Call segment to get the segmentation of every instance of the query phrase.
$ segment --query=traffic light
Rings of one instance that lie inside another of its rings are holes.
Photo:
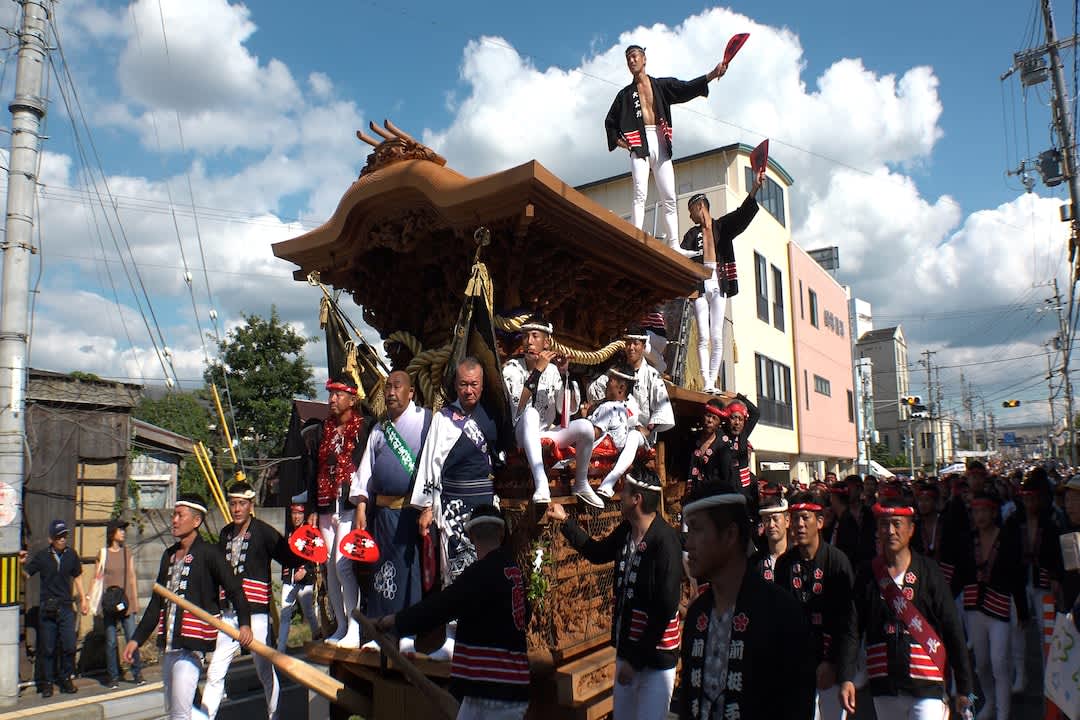
[[[1021,405],[1021,400],[1011,399],[1013,400],[1009,400],[1003,401],[1002,406],[1004,408],[1015,408]]]
[[[921,405],[922,403],[920,396],[905,396],[901,398],[901,404],[910,406]]]

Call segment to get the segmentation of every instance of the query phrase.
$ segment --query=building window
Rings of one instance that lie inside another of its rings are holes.
[[[817,393],[827,396],[831,396],[831,385],[830,381],[815,374],[814,379],[814,388]]]
[[[783,280],[781,271],[776,266],[772,266],[773,288],[773,324],[775,328],[783,332],[785,328],[783,300]]]
[[[885,433],[881,437],[884,446],[887,450],[891,449],[890,438],[889,434]]]
[[[806,405],[806,409],[809,410],[810,408],[810,392],[808,378],[808,372],[804,369],[804,392]]]
[[[789,429],[793,428],[793,419],[790,368],[761,355],[755,354],[760,422],[767,425]]]
[[[855,415],[854,398],[852,390],[847,390],[847,397],[848,419],[849,423],[855,423]]]
[[[755,263],[755,272],[757,303],[757,314],[760,320],[769,323],[768,267],[765,258],[756,252],[754,255]]]
[[[808,293],[810,313],[810,322],[815,327],[819,327],[818,304],[818,300],[816,292],[809,288]]]
[[[784,192],[782,187],[771,178],[766,177],[763,184],[758,193],[756,198],[759,204],[767,210],[781,225],[786,227],[786,219],[784,207]],[[744,170],[747,193],[753,185],[754,177],[753,170],[748,165]]]
[[[803,285],[801,280],[799,280],[799,299],[800,319],[805,319],[804,303],[803,292]]]
[[[932,437],[930,433],[923,432],[925,433],[921,433],[921,449],[929,449],[932,442]]]

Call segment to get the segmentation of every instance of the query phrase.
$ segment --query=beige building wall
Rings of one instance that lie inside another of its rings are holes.
[[[734,242],[740,293],[729,300],[725,338],[724,386],[745,394],[762,408],[764,403],[758,383],[758,355],[787,368],[786,397],[790,427],[778,427],[763,420],[751,436],[758,461],[794,461],[799,452],[796,389],[788,249],[791,238],[790,231],[762,206],[750,226]],[[675,168],[680,235],[692,227],[686,204],[691,195],[702,191],[708,197],[712,213],[716,217],[736,209],[747,196],[746,170],[749,166],[750,146],[732,145],[674,161]],[[587,184],[578,189],[619,216],[630,218],[632,186],[628,173]],[[758,318],[755,278],[755,253],[764,258],[768,276],[769,322]],[[770,161],[767,176],[783,190],[782,214],[790,227],[790,189],[792,181],[783,168]],[[657,198],[654,184],[650,181],[644,229],[653,233]],[[783,297],[778,308],[772,268],[779,270]],[[691,344],[687,349],[691,369],[697,371],[696,344]],[[700,382],[695,374],[687,386],[699,390]],[[778,310],[783,319],[781,331],[774,320]],[[696,341],[696,333],[692,333],[691,342]]]

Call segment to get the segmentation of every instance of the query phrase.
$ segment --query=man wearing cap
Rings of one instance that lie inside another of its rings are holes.
[[[102,616],[105,633],[105,656],[108,675],[107,684],[110,689],[118,689],[121,672],[117,660],[117,624],[123,628],[125,643],[133,637],[136,617],[139,611],[139,600],[135,569],[134,557],[126,545],[126,531],[129,522],[115,517],[106,525],[106,544],[99,554],[90,596],[90,612]],[[131,668],[133,681],[139,685],[143,684],[141,657],[136,653]]]
[[[699,484],[683,505],[683,515],[687,524],[686,548],[689,574],[701,582],[709,582],[709,590],[696,597],[687,611],[681,647],[680,700],[679,717],[685,720],[714,720],[718,718],[775,718],[808,719],[814,716],[815,669],[808,623],[796,600],[790,594],[763,579],[751,566],[746,552],[752,547],[751,521],[746,509],[746,498],[737,487],[726,483]]]
[[[758,210],[756,195],[764,181],[766,171],[763,167],[757,173],[746,198],[738,208],[718,218],[712,218],[709,201],[705,193],[695,193],[688,201],[689,214],[695,225],[682,237],[681,248],[690,259],[703,265],[710,276],[698,285],[693,303],[698,332],[698,355],[705,393],[718,393],[715,383],[723,358],[723,336],[728,299],[739,293],[733,240],[748,228]]]
[[[728,67],[722,62],[706,74],[690,81],[684,81],[673,78],[654,78],[646,74],[645,47],[630,45],[625,52],[627,66],[634,80],[617,93],[605,120],[609,152],[619,147],[630,152],[633,184],[632,222],[639,230],[643,226],[650,168],[663,206],[663,226],[669,246],[676,248],[679,240],[676,200],[676,189],[672,159],[672,120],[671,105],[686,102],[700,96],[708,97],[708,83],[722,76]]]
[[[528,707],[530,674],[526,635],[532,608],[527,598],[526,577],[505,545],[505,520],[493,505],[476,506],[464,526],[476,550],[477,558],[451,585],[410,607],[378,619],[375,625],[382,631],[393,631],[400,637],[416,635],[452,621],[457,621],[457,639],[450,672],[450,691],[461,700],[457,720],[522,720]]]
[[[966,624],[975,660],[975,667],[986,701],[979,717],[1007,719],[1010,713],[1013,678],[1010,650],[1010,622],[1014,608],[1020,622],[1026,622],[1030,615],[1025,589],[1021,542],[1015,528],[1000,526],[1000,500],[996,495],[985,492],[976,492],[971,500],[971,513],[974,530],[969,555],[956,571],[962,583]]]
[[[357,380],[343,370],[332,371],[327,384],[329,413],[324,423],[302,431],[306,452],[305,473],[307,490],[304,494],[309,523],[319,529],[330,555],[326,565],[326,591],[337,629],[325,640],[329,644],[336,644],[345,638],[351,628],[355,629],[355,620],[351,625],[349,613],[359,602],[359,588],[352,561],[340,553],[340,541],[352,530],[356,514],[355,507],[348,497],[353,474],[360,462],[371,423],[363,416]]]
[[[652,720],[665,717],[671,702],[680,636],[678,610],[682,584],[682,550],[678,533],[657,513],[662,493],[659,478],[650,470],[636,468],[625,476],[620,498],[623,522],[604,538],[594,539],[556,503],[549,507],[547,517],[562,523],[561,532],[571,546],[593,564],[615,563],[612,639],[616,653],[616,677],[613,713],[615,720],[638,718]]]
[[[298,604],[309,625],[312,640],[317,639],[321,631],[314,604],[314,585],[318,570],[314,562],[306,561],[297,567],[283,565],[281,569],[281,604],[277,648],[278,652],[286,652],[288,645],[289,631],[293,614]],[[290,524],[288,529],[293,530],[306,523],[304,503],[294,503],[289,507]]]
[[[918,720],[944,718],[946,709],[943,699],[949,686],[955,688],[954,708],[958,714],[970,706],[973,681],[963,629],[948,585],[933,561],[909,549],[915,530],[915,511],[908,500],[887,498],[874,506],[880,554],[860,570],[855,584],[855,613],[847,631],[841,639],[840,693],[844,709],[852,716],[856,711],[856,667],[860,644],[865,643],[869,681],[878,720]],[[950,668],[952,684],[947,683]]]
[[[202,540],[199,530],[205,520],[206,503],[199,495],[182,492],[176,501],[171,522],[172,535],[178,541],[164,551],[155,582],[214,616],[221,616],[220,600],[222,592],[235,610],[240,646],[247,647],[253,639],[250,610],[241,582],[218,547]],[[125,662],[131,662],[135,652],[154,632],[158,632],[158,646],[163,652],[162,668],[165,714],[172,720],[190,720],[199,677],[206,653],[214,650],[218,634],[214,627],[154,593],[131,640],[126,644],[123,655]]]
[[[412,379],[406,372],[398,370],[390,373],[383,387],[387,417],[373,426],[361,461],[352,481],[349,499],[357,505],[357,526],[369,530],[380,552],[372,574],[371,587],[366,590],[368,616],[379,617],[399,612],[420,601],[422,593],[420,536],[418,530],[418,510],[409,504],[417,463],[432,423],[432,411],[415,406]],[[401,652],[414,651],[411,638],[402,638]],[[377,649],[377,645],[369,639],[364,649]]]
[[[637,404],[639,412],[639,423],[637,428],[644,440],[643,447],[651,447],[655,444],[657,435],[674,427],[675,420],[665,382],[657,370],[643,360],[647,335],[640,326],[631,326],[624,336],[625,363],[634,374],[634,383],[631,394]],[[587,400],[594,404],[603,400],[606,394],[608,375],[604,373],[591,383],[587,391]],[[629,446],[622,451],[630,454]],[[634,460],[631,453],[629,459]],[[636,453],[636,446],[632,452]]]
[[[451,584],[478,557],[464,526],[475,507],[494,503],[493,466],[492,455],[499,444],[497,427],[480,402],[485,380],[482,363],[470,356],[459,363],[455,373],[456,399],[433,416],[431,426],[421,454],[409,501],[419,512],[418,524],[423,538],[433,523],[438,531],[437,537],[443,586]],[[455,627],[452,622],[447,629],[446,643],[431,656],[443,661],[453,656]]]
[[[801,604],[811,627],[814,657],[816,665],[818,717],[823,719],[843,717],[836,686],[840,657],[841,637],[848,629],[853,610],[852,601],[853,572],[847,556],[835,546],[823,542],[821,537],[824,509],[816,497],[807,493],[792,496],[789,508],[794,546],[776,561],[776,582],[779,587],[787,589]]]
[[[53,695],[53,683],[58,684],[62,693],[76,693],[77,689],[72,682],[77,635],[75,614],[72,605],[72,587],[79,603],[81,615],[89,612],[89,600],[83,589],[80,577],[82,570],[81,562],[75,552],[68,547],[68,527],[63,520],[55,519],[49,525],[49,545],[28,560],[26,551],[19,551],[18,559],[26,576],[40,575],[39,606],[39,622],[40,646],[44,668],[45,684],[41,690],[43,698]],[[59,654],[59,677],[57,677],[57,654]]]
[[[589,485],[587,477],[594,439],[592,426],[587,420],[579,419],[571,422],[568,417],[565,428],[557,425],[558,413],[563,407],[564,382],[562,374],[566,368],[566,359],[558,357],[552,347],[553,325],[535,313],[520,326],[524,337],[524,355],[512,358],[503,366],[503,379],[510,398],[517,444],[524,452],[534,480],[533,502],[550,503],[550,488],[543,460],[541,437],[549,439],[562,448],[574,447],[578,465],[573,492],[585,502],[595,507],[604,507]]]
[[[775,582],[775,572],[778,559],[788,551],[788,533],[790,524],[789,506],[787,500],[779,496],[771,497],[764,499],[758,510],[767,546],[753,555],[751,562],[752,569],[768,582]]]
[[[226,491],[232,523],[223,527],[217,543],[232,570],[240,580],[250,613],[250,624],[254,637],[265,643],[269,643],[270,622],[268,613],[272,595],[271,576],[271,560],[276,561],[283,567],[300,565],[302,561],[288,549],[288,541],[269,524],[253,516],[255,490],[246,482],[235,482]],[[203,694],[204,704],[209,720],[214,720],[225,690],[225,678],[232,660],[241,652],[239,642],[219,631]],[[280,684],[272,662],[260,655],[252,658],[266,697],[268,718],[277,720]],[[237,611],[224,604],[223,620],[232,625],[237,625]]]

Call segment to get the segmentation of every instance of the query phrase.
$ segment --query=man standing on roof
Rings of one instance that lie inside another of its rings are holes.
[[[700,96],[708,96],[708,83],[724,75],[728,66],[722,62],[706,74],[687,82],[673,78],[654,78],[646,74],[645,47],[630,45],[625,52],[627,66],[634,80],[617,93],[605,120],[609,152],[619,147],[630,152],[632,161],[633,195],[632,223],[640,230],[643,225],[650,167],[663,207],[663,226],[668,245],[677,249],[679,241],[676,200],[676,189],[672,159],[672,134],[671,105],[686,102]]]

